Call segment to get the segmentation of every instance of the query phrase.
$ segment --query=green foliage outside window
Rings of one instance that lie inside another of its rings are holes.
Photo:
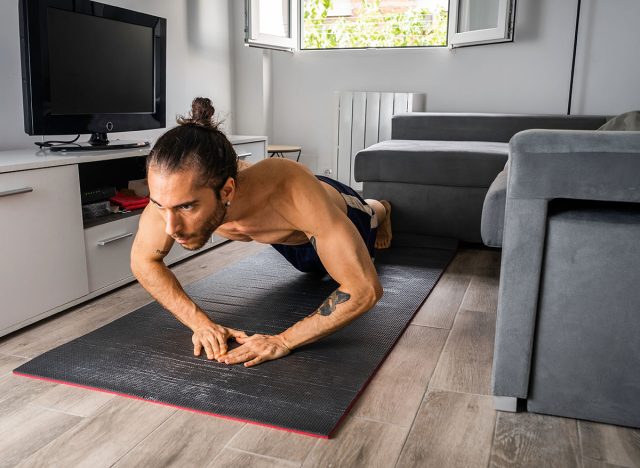
[[[381,13],[379,0],[362,0],[358,16],[346,17],[328,17],[327,13],[332,7],[332,0],[304,0],[304,26],[303,49],[362,48],[377,47],[445,46],[447,42],[448,11],[444,8],[416,8],[408,9],[401,13]]]

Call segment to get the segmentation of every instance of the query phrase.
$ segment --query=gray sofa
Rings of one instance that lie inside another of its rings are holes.
[[[395,115],[392,120],[392,139],[378,143],[358,153],[355,160],[354,177],[363,183],[364,198],[388,199],[393,202],[394,231],[400,235],[408,233],[426,236],[447,237],[475,243],[482,243],[481,224],[486,194],[507,162],[509,140],[519,131],[533,128],[552,129],[596,129],[606,121],[603,117],[487,114],[421,113]],[[488,245],[499,246],[497,237],[501,238],[504,197],[502,208],[496,203],[489,204],[483,229],[487,235]],[[499,186],[494,185],[494,198],[499,199]]]
[[[509,143],[509,169],[506,191],[506,206],[492,385],[499,409],[515,409],[517,399],[526,400],[526,407],[530,411],[640,427],[640,262],[640,132],[584,132],[531,130],[517,134]]]
[[[523,406],[530,411],[631,426],[640,428],[640,229],[640,132],[594,131],[606,121],[605,117],[442,114],[424,114],[395,116],[392,126],[392,140],[375,145],[357,154],[355,179],[363,181],[365,197],[390,199],[394,207],[394,230],[478,242],[481,238],[490,246],[503,248],[499,292],[492,384],[497,409],[513,411]]]

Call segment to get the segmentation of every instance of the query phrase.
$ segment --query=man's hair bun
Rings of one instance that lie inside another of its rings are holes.
[[[215,110],[210,99],[202,97],[196,97],[192,102],[191,110],[189,116],[190,117],[179,116],[177,120],[178,124],[183,125],[196,125],[207,128],[214,129],[218,129],[219,123],[214,118]]]

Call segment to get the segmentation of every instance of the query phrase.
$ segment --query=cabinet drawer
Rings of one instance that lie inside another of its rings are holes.
[[[130,255],[133,242],[138,226],[140,215],[112,222],[99,225],[85,230],[85,239],[89,288],[91,292],[114,283],[118,281],[132,276],[130,265]]]
[[[83,238],[78,171],[75,165],[57,167],[0,174],[0,221],[1,225],[0,260],[0,336],[3,329],[14,328],[23,322],[84,295],[88,292]]]
[[[260,142],[241,143],[233,145],[234,148],[239,158],[245,161],[253,164],[258,162],[265,158],[266,150],[264,141],[258,141]]]

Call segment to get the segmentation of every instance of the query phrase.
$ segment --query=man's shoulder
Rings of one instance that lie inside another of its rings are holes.
[[[295,187],[301,184],[308,184],[310,180],[315,178],[312,172],[302,164],[283,158],[272,157],[264,160],[252,166],[253,173],[260,179],[270,185],[277,185],[283,190]]]
[[[254,167],[260,167],[264,170],[274,170],[291,172],[298,173],[311,173],[304,165],[300,163],[286,158],[276,157],[270,157],[265,159],[254,165]]]

